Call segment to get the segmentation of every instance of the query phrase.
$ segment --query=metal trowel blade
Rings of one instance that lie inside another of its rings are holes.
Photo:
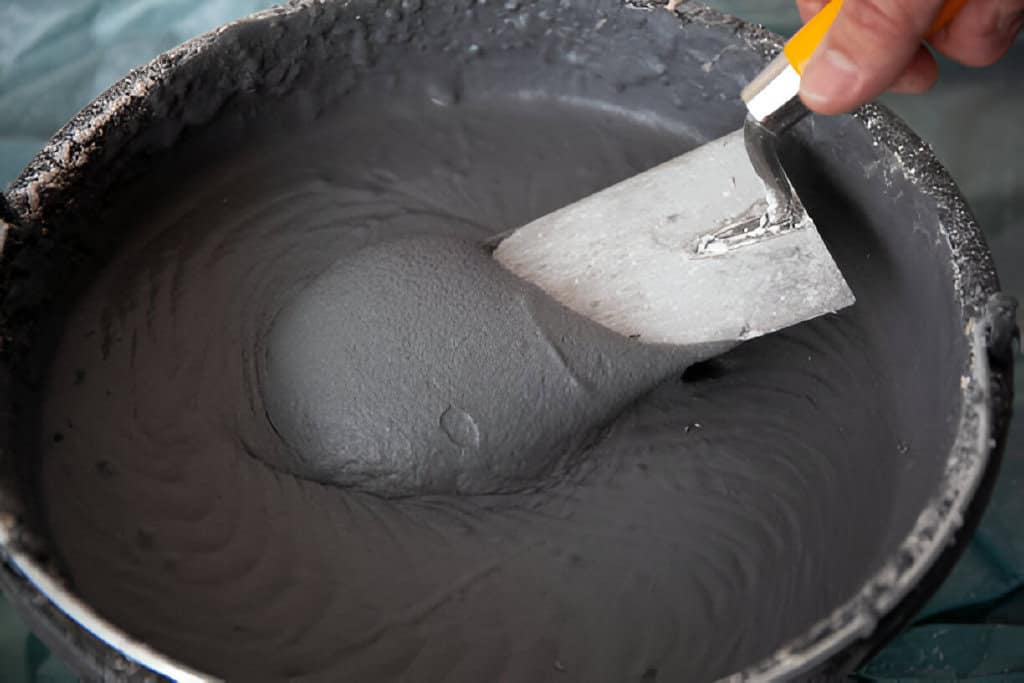
[[[678,345],[747,340],[850,306],[855,299],[811,220],[781,170],[779,180],[791,195],[785,225],[772,224],[771,194],[751,163],[742,131],[737,131],[541,218],[513,232],[496,247],[494,256],[507,270],[536,285],[565,306],[621,334],[646,342]]]

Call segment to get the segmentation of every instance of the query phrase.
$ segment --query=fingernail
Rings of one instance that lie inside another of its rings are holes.
[[[1022,27],[1024,27],[1024,11],[1020,11],[1018,12],[1009,14],[1001,19],[1000,24],[1000,30],[1005,34],[1015,34],[1021,31]]]
[[[833,48],[829,48],[811,58],[804,69],[801,81],[801,96],[812,103],[826,104],[849,90],[854,83],[858,70],[856,64],[840,51]]]

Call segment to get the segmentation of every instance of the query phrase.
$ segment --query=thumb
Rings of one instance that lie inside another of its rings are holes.
[[[846,0],[829,31],[803,70],[800,95],[808,107],[823,114],[834,114],[848,111],[877,97],[899,78],[914,59],[928,30],[942,7],[943,0]]]

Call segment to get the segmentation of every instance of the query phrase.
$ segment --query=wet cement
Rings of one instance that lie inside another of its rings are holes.
[[[586,448],[599,438],[599,431],[628,404],[669,376],[733,346],[732,342],[671,347],[647,345],[619,335],[559,305],[538,288],[503,269],[471,230],[461,237],[428,235],[390,239],[352,252],[331,265],[278,312],[258,355],[261,383],[255,390],[275,430],[289,447],[284,459],[272,463],[306,478],[386,495],[504,493],[533,489],[558,480],[587,461]]]
[[[635,108],[612,107],[583,88],[571,64],[544,87],[573,99],[503,88],[459,93],[426,79],[384,79],[321,111],[296,93],[285,110],[266,113],[269,131],[227,116],[178,144],[174,154],[120,194],[103,227],[126,238],[70,315],[50,370],[39,436],[43,508],[55,548],[78,594],[114,623],[193,667],[236,680],[652,681],[703,680],[731,673],[766,656],[854,594],[905,535],[938,472],[926,458],[949,450],[958,374],[947,370],[955,349],[946,279],[926,257],[895,270],[893,253],[927,254],[934,238],[927,230],[887,231],[886,206],[864,172],[871,146],[837,148],[825,161],[792,151],[788,160],[795,182],[860,302],[855,308],[750,343],[692,368],[688,359],[605,334],[512,279],[488,259],[484,241],[687,150],[723,123],[714,109],[682,126],[669,94],[642,89],[624,96]],[[903,199],[905,226],[924,216],[923,202]]]
[[[235,677],[308,675],[328,680],[547,680],[571,671],[573,681],[635,680],[654,670],[670,681],[724,674],[756,659],[825,614],[838,590],[851,586],[869,560],[827,550],[841,533],[856,546],[884,530],[885,516],[833,504],[855,485],[875,478],[859,464],[864,452],[896,451],[891,432],[853,430],[857,424],[886,424],[876,402],[849,399],[870,394],[877,376],[860,352],[857,326],[835,317],[758,341],[686,375],[655,365],[666,381],[627,410],[604,401],[601,373],[636,374],[646,356],[589,355],[573,349],[612,341],[515,284],[488,259],[481,242],[496,232],[654,162],[690,143],[667,126],[643,125],[582,107],[464,105],[409,111],[400,103],[367,100],[285,141],[265,142],[184,178],[158,198],[141,192],[128,209],[137,231],[91,289],[66,327],[45,409],[43,482],[53,534],[79,591],[115,622],[192,665]],[[344,430],[362,403],[374,410],[433,401],[424,423],[407,427],[400,412],[356,448]],[[549,440],[565,416],[568,439],[613,407],[621,409],[611,424],[568,451]],[[418,493],[395,500],[311,482],[284,472],[321,473],[325,462],[337,480],[385,493]],[[432,460],[443,434],[475,463]],[[491,454],[523,445],[530,447],[507,464]],[[282,371],[275,360],[297,350],[309,354]],[[407,392],[403,403],[374,390],[376,383]],[[372,300],[364,285],[381,295],[376,309],[349,305]],[[321,301],[304,323],[296,322],[309,301]],[[510,428],[490,441],[503,417]],[[331,459],[336,444],[347,459]]]

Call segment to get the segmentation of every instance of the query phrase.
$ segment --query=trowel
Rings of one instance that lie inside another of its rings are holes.
[[[508,270],[534,284],[568,308],[623,335],[648,343],[682,345],[752,339],[852,305],[855,298],[789,181],[777,154],[776,139],[808,113],[798,96],[802,69],[836,18],[843,0],[833,0],[788,41],[784,49],[741,93],[748,112],[743,128],[517,229],[497,245],[493,255]],[[930,30],[933,34],[952,20],[966,0],[949,0]]]

